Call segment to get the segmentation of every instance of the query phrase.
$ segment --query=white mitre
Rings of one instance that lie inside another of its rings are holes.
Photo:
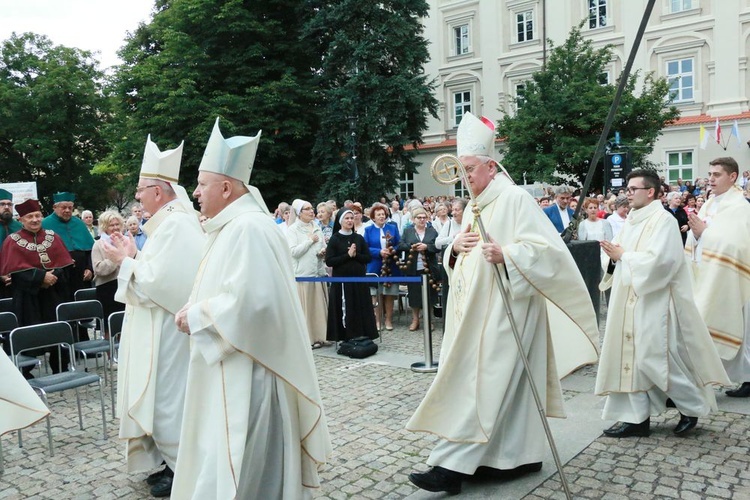
[[[156,144],[152,142],[148,134],[140,173],[140,177],[145,178],[157,179],[172,183],[178,183],[184,141],[175,149],[168,150],[161,152]]]
[[[219,118],[217,118],[198,170],[225,175],[248,184],[257,150],[261,131],[254,137],[242,136],[235,136],[225,140],[219,128]]]
[[[495,126],[492,121],[484,117],[480,119],[468,112],[463,115],[457,131],[457,156],[486,156],[494,159]]]

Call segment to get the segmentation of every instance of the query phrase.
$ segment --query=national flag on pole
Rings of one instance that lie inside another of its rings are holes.
[[[721,129],[718,118],[716,118],[714,135],[715,141],[716,139],[717,144],[721,145]]]
[[[735,136],[739,147],[742,147],[742,141],[740,137],[738,124],[736,119],[734,121],[731,134],[731,135]]]
[[[706,149],[708,140],[709,137],[703,124],[701,124],[700,127],[699,137],[700,143],[700,148],[702,149]]]

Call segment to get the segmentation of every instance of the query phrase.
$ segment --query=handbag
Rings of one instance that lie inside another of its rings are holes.
[[[367,337],[357,337],[342,342],[337,351],[338,354],[350,357],[350,358],[361,359],[374,355],[378,350],[378,345],[369,338]]]

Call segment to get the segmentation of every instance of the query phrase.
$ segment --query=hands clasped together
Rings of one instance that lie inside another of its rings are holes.
[[[458,234],[454,240],[453,245],[454,252],[459,253],[469,252],[481,242],[480,234],[476,232],[471,232],[471,226],[467,226],[465,230]],[[504,264],[504,255],[501,246],[490,237],[488,236],[489,242],[481,244],[482,255],[484,259],[493,264]]]

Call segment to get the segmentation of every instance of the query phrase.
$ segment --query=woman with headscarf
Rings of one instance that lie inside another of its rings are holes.
[[[408,283],[408,298],[412,313],[412,322],[409,327],[409,331],[416,331],[420,325],[420,312],[424,306],[426,319],[429,314],[429,307],[437,302],[437,290],[440,286],[441,281],[437,261],[438,250],[435,244],[438,235],[434,228],[427,226],[428,216],[427,211],[421,207],[417,207],[411,210],[411,218],[414,224],[405,228],[398,249],[405,255],[401,258],[404,263],[402,269],[407,276],[428,275],[428,293],[430,304],[422,304],[422,285],[417,283]]]
[[[292,211],[291,216],[294,220],[285,234],[291,251],[293,262],[293,269],[296,277],[316,277],[327,276],[324,263],[326,248],[323,234],[320,227],[315,223],[315,214],[311,203],[297,198],[292,204]],[[325,340],[327,324],[328,294],[326,283],[322,282],[297,282],[297,289],[306,321],[311,345],[314,350],[326,344]]]
[[[353,282],[351,283],[332,283],[330,288],[327,339],[331,341],[341,341],[364,336],[373,339],[378,337],[368,284]],[[332,234],[326,249],[326,264],[331,267],[333,277],[364,277],[366,273],[366,265],[371,259],[368,247],[363,237],[354,231],[354,215],[351,209],[341,209],[337,215],[340,229]]]

